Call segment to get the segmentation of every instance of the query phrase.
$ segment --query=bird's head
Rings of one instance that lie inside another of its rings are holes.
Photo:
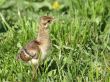
[[[40,24],[45,28],[47,28],[49,24],[53,21],[54,18],[50,16],[43,16],[41,17],[40,18]]]

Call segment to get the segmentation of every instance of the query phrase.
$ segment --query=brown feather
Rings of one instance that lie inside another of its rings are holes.
[[[48,28],[48,24],[54,19],[52,17],[46,16],[42,16],[40,20],[39,28],[38,35],[37,39],[32,41],[26,45],[27,46],[23,48],[25,49],[26,49],[26,51],[24,51],[23,49],[21,51],[19,55],[19,58],[26,62],[27,62],[33,59],[33,58],[31,58],[33,56],[36,54],[36,56],[34,58],[35,59],[37,60],[39,58],[39,54],[41,51],[42,55],[41,53],[42,60],[46,57],[42,57],[45,56],[46,53],[49,48],[50,44],[49,33]],[[26,53],[26,52],[27,51],[29,53]],[[29,56],[31,55],[31,57]]]

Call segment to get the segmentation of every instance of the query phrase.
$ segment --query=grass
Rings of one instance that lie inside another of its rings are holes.
[[[34,82],[87,82],[110,82],[110,29],[110,15],[109,4],[108,6],[109,0],[96,0],[98,1],[90,0],[71,0],[70,2],[68,1],[70,9],[66,15],[64,14],[62,15],[54,11],[55,12],[49,13],[56,18],[56,19],[55,23],[50,26],[50,30],[52,46],[50,51],[49,52],[49,56],[46,61],[45,61],[43,66],[39,67],[41,68],[38,73],[38,76]],[[32,76],[32,70],[31,66],[28,65],[21,61],[16,61],[16,56],[20,48],[24,46],[27,43],[35,38],[36,38],[37,33],[36,32],[38,28],[38,17],[36,20],[32,20],[28,17],[20,14],[21,12],[15,15],[18,17],[18,21],[11,21],[15,24],[11,25],[6,21],[6,20],[2,13],[0,13],[1,20],[5,28],[6,32],[0,33],[0,82],[31,82]],[[43,15],[45,13],[41,12],[39,16]]]

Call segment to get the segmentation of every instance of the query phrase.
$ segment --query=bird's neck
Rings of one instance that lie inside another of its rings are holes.
[[[43,26],[45,25],[40,24],[39,27],[37,40],[38,41],[42,44],[49,44],[50,39],[49,36],[49,29],[47,29]]]

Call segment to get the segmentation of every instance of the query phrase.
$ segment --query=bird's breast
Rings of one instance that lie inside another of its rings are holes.
[[[37,65],[39,64],[39,60],[37,59],[32,59],[27,63]]]
[[[40,46],[41,51],[42,55],[41,56],[41,60],[45,60],[46,56],[47,58],[47,53],[49,48],[49,44],[47,45],[48,44]]]

